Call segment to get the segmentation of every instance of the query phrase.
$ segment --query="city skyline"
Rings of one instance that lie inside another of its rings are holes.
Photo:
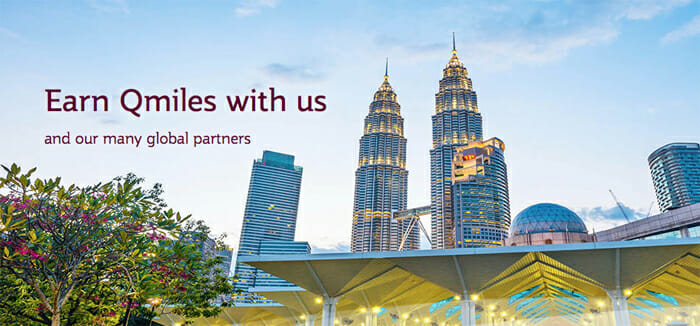
[[[3,100],[0,118],[7,123],[0,134],[6,149],[1,164],[16,162],[24,167],[38,166],[42,177],[61,175],[80,184],[90,184],[130,172],[165,185],[165,198],[174,208],[206,220],[217,232],[228,232],[235,248],[241,225],[251,161],[265,148],[294,154],[306,169],[299,211],[298,237],[319,248],[348,250],[351,223],[353,176],[358,150],[357,137],[386,55],[392,59],[392,85],[400,97],[408,142],[406,169],[410,170],[408,208],[428,204],[430,123],[439,71],[444,65],[452,31],[457,32],[461,58],[474,78],[481,108],[488,113],[483,134],[504,139],[510,147],[507,156],[512,215],[537,202],[556,202],[578,213],[596,231],[625,222],[607,191],[612,188],[625,205],[633,208],[637,217],[646,217],[650,204],[656,201],[646,157],[658,147],[673,142],[698,142],[700,69],[694,56],[700,50],[696,28],[700,3],[689,0],[653,5],[642,2],[530,3],[505,2],[497,6],[487,2],[428,4],[363,3],[352,7],[341,4],[321,4],[316,8],[300,8],[282,0],[268,6],[252,1],[175,9],[148,3],[92,1],[72,4],[46,4],[30,7],[22,3],[0,2],[0,96]],[[119,111],[104,115],[56,115],[45,112],[43,89],[55,87],[78,92],[116,94],[129,86],[165,92],[184,85],[195,90],[217,93],[246,92],[252,87],[272,86],[288,95],[326,93],[329,108],[322,114],[231,114],[220,112],[205,118],[183,115],[135,120]],[[149,152],[125,147],[53,147],[40,144],[43,135],[64,133],[67,129],[73,133],[114,132],[152,133],[156,131],[239,132],[253,135],[253,144],[242,147],[211,147],[198,149],[163,147]],[[385,12],[396,12],[397,16],[387,19]],[[175,21],[191,22],[180,27]]]

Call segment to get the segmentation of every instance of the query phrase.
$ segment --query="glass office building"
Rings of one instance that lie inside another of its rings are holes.
[[[505,145],[499,138],[492,138],[485,141],[474,141],[465,146],[456,148],[452,164],[452,174],[455,222],[456,222],[456,244],[457,248],[501,246],[503,240],[507,237],[510,224],[510,212],[506,166],[504,156]]]
[[[464,65],[458,58],[453,37],[453,49],[451,59],[443,70],[443,77],[439,83],[439,90],[435,97],[435,113],[432,117],[432,148],[430,152],[431,196],[431,237],[433,241],[433,249],[455,248],[456,243],[455,224],[452,189],[452,160],[456,148],[467,145],[470,141],[482,141],[482,118],[477,105],[477,96],[472,86],[472,82]]]
[[[358,168],[355,173],[355,186],[351,241],[351,251],[356,252],[381,251],[398,250],[400,237],[407,229],[410,221],[394,221],[392,212],[407,209],[407,201],[406,139],[403,134],[403,119],[400,113],[400,106],[397,100],[397,96],[388,80],[388,71],[386,71],[383,82],[375,94],[364,122],[364,133],[360,140]],[[411,232],[410,240],[403,249],[418,249],[418,229],[414,228]]]
[[[662,212],[696,203],[700,203],[700,144],[696,143],[671,143],[660,148],[655,151],[649,156],[648,160],[659,208]]]
[[[294,165],[294,156],[270,151],[264,151],[262,159],[254,160],[243,220],[241,234],[237,256],[239,261],[242,256],[259,255],[262,242],[270,240],[294,241],[302,173],[302,167]],[[235,274],[238,278],[235,287],[243,292],[234,296],[234,304],[249,303],[259,303],[268,300],[263,297],[247,291],[249,287],[253,286],[258,270],[245,264],[236,263]]]

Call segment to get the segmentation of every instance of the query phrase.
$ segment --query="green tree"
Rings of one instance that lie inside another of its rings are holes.
[[[126,325],[132,315],[152,317],[157,308],[167,307],[175,313],[190,318],[217,315],[220,309],[210,303],[220,295],[229,295],[234,291],[228,279],[214,270],[220,262],[219,258],[203,256],[198,244],[181,237],[183,230],[201,239],[208,237],[208,228],[189,230],[186,222],[190,218],[170,210],[161,198],[162,188],[159,184],[150,189],[141,189],[142,179],[131,174],[106,183],[83,187],[73,185],[63,186],[60,178],[44,180],[32,177],[35,168],[23,173],[14,163],[10,168],[3,166],[8,175],[0,179],[0,273],[0,294],[3,298],[0,308],[0,321],[18,321],[25,324],[64,325],[110,325],[120,323]]]

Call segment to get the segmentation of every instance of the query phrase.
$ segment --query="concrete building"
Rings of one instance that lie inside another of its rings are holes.
[[[662,212],[697,203],[700,203],[700,144],[696,143],[672,143],[661,147],[655,151],[649,156],[648,160],[651,172],[652,180],[655,190],[659,207]]]
[[[595,237],[589,234],[586,226],[582,219],[572,211],[567,208],[560,205],[548,203],[541,203],[528,207],[519,213],[512,222],[510,230],[510,236],[504,242],[505,246],[541,245],[591,242],[595,241]]]
[[[375,94],[364,122],[364,131],[360,141],[358,167],[355,173],[355,184],[351,241],[351,251],[356,252],[381,251],[398,250],[400,235],[406,232],[410,221],[397,221],[393,219],[393,212],[407,209],[407,182],[408,172],[406,168],[406,139],[404,135],[404,127],[397,96],[388,80],[388,61],[384,80]],[[410,231],[403,248],[410,250],[419,248],[418,229]]]
[[[243,217],[242,229],[236,261],[240,261],[241,257],[260,254],[261,242],[271,240],[294,241],[302,173],[302,167],[294,165],[294,156],[265,150],[262,158],[254,161],[245,209]],[[258,272],[256,268],[237,262],[235,269],[235,274],[238,278],[234,287],[242,292],[234,296],[234,304],[257,303],[264,302],[268,299],[248,291],[248,288],[254,285],[256,276]]]
[[[499,138],[492,138],[485,141],[472,141],[467,146],[457,147],[452,163],[452,174],[454,205],[454,211],[456,226],[456,247],[460,248],[475,247],[500,246],[507,236],[510,223],[510,212],[507,173],[504,155],[505,146]]]

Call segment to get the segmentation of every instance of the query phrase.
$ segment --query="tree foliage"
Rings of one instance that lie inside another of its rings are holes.
[[[0,179],[0,291],[3,298],[0,307],[0,324],[89,325],[112,325],[126,322],[132,314],[150,317],[164,307],[173,312],[189,318],[217,315],[220,309],[211,304],[216,297],[232,294],[233,289],[225,274],[214,271],[221,261],[216,255],[202,255],[201,242],[182,236],[183,232],[201,239],[208,238],[209,229],[201,222],[191,222],[189,217],[168,209],[161,196],[163,191],[159,183],[149,189],[140,188],[144,180],[131,174],[105,183],[82,187],[74,185],[64,186],[59,178],[44,180],[32,177],[35,169],[24,172],[16,165],[4,168],[8,175]]]

